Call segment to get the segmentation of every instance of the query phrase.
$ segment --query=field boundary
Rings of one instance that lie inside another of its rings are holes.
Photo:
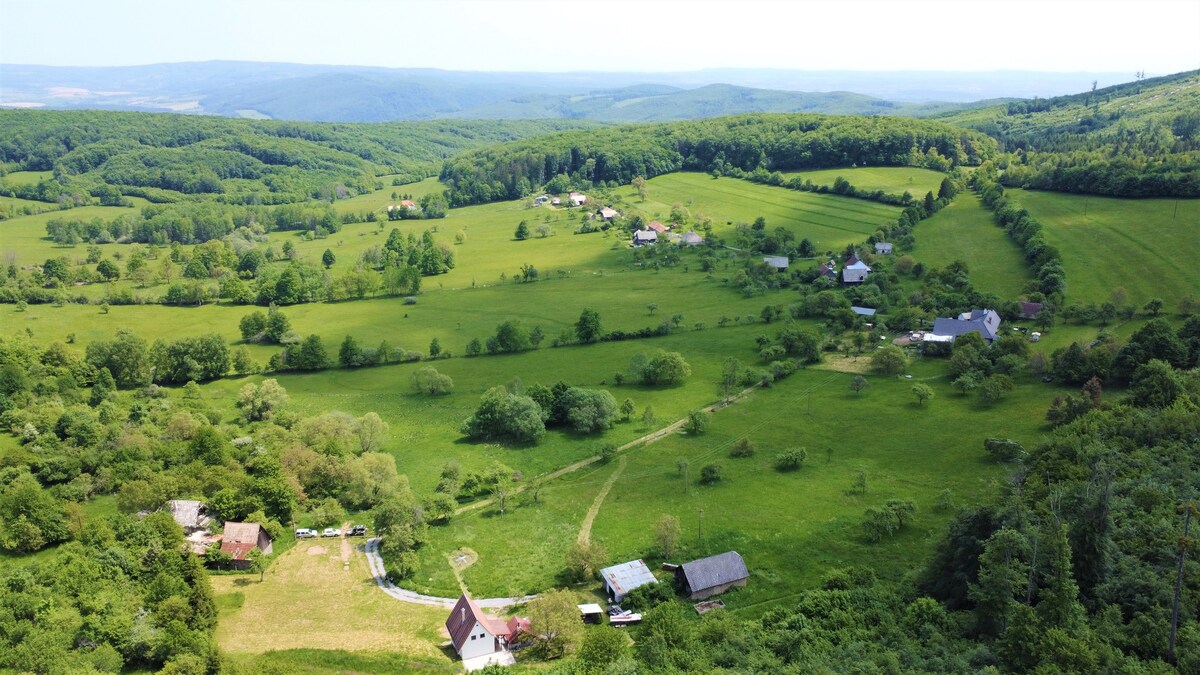
[[[590,540],[590,533],[593,522],[608,494],[626,467],[627,456],[622,456],[616,469],[605,483],[595,498],[585,517],[578,536],[577,541],[582,544],[587,544]]]

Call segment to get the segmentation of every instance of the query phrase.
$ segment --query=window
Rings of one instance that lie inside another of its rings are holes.
[[[477,637],[476,635],[472,635],[470,639],[473,641],[477,639]]]

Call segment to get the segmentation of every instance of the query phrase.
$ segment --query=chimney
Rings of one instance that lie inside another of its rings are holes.
[[[460,608],[460,622],[465,623],[466,619],[465,614],[465,607],[461,607],[463,608]]]

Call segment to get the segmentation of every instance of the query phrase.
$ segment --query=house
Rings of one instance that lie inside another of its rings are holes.
[[[868,278],[871,268],[853,255],[842,270],[843,283],[862,283]]]
[[[534,203],[539,206],[543,203],[550,201],[549,195],[543,194],[538,196],[534,199]]]
[[[605,207],[600,209],[597,213],[599,218],[605,221],[612,221],[619,213],[615,210],[609,207]]]
[[[682,564],[676,571],[677,578],[683,585],[689,599],[700,600],[724,593],[731,588],[745,586],[749,575],[743,559],[736,551],[728,552]]]
[[[931,334],[942,338],[948,337],[951,341],[958,336],[972,332],[978,332],[986,342],[990,343],[997,339],[1001,319],[995,311],[990,309],[982,309],[964,313],[955,318],[946,318],[940,317],[936,319]]]
[[[557,197],[553,197],[550,202],[552,206],[560,206],[561,204],[561,200]]]
[[[876,315],[876,310],[872,308],[862,307],[856,306],[852,306],[851,309],[856,315],[870,317]]]
[[[890,255],[893,250],[893,244],[885,242],[876,242],[874,246],[876,254],[886,255]]]
[[[638,246],[651,245],[657,243],[658,239],[657,234],[659,233],[649,230],[640,230],[633,233],[633,245]]]
[[[511,617],[506,625],[508,631],[506,641],[508,645],[513,645],[521,641],[522,637],[530,635],[530,619],[522,617]]]
[[[507,640],[511,632],[505,622],[497,618],[490,617],[484,614],[477,604],[464,593],[459,598],[445,622],[445,626],[455,650],[464,662],[482,657],[507,655]]]
[[[1019,309],[1019,317],[1023,319],[1036,319],[1038,314],[1044,309],[1044,305],[1041,303],[1022,301],[1018,303]]]
[[[249,567],[249,561],[247,557],[250,551],[256,548],[266,555],[272,554],[272,542],[270,537],[262,526],[258,523],[248,523],[226,522],[221,540],[220,550],[231,555],[234,567],[238,569],[245,569]]]
[[[418,207],[416,203],[411,200],[401,200],[400,205],[409,210],[416,210]]]
[[[686,246],[696,246],[702,244],[704,241],[704,237],[693,231],[687,231],[682,237],[682,244]]]
[[[598,624],[602,623],[603,611],[599,604],[591,603],[578,605],[583,622],[589,624]]]
[[[212,520],[207,514],[207,509],[200,501],[192,500],[169,500],[166,505],[173,518],[183,529],[185,536],[202,531],[206,531]]]
[[[789,258],[786,256],[764,256],[762,259],[764,263],[769,265],[779,271],[786,271],[789,266]]]
[[[658,221],[654,220],[649,223],[646,227],[646,229],[652,230],[661,234],[667,232],[670,228]]]
[[[657,580],[642,560],[636,560],[604,568],[600,572],[605,591],[611,603],[620,603],[628,593],[634,589],[648,584],[657,583]]]
[[[829,261],[822,264],[818,267],[819,278],[824,277],[836,281],[837,279],[837,274],[836,263]]]
[[[576,192],[569,192],[569,201],[571,206],[581,206],[587,203],[588,198],[584,195],[580,193]]]

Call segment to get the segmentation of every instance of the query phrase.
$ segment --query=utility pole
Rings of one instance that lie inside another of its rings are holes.
[[[1173,601],[1171,621],[1171,629],[1169,641],[1169,663],[1176,664],[1176,655],[1175,651],[1177,635],[1180,604],[1181,604],[1182,580],[1187,549],[1190,544],[1190,525],[1193,513],[1196,509],[1196,504],[1193,500],[1179,507],[1185,512],[1185,522],[1183,536],[1180,541]]]

